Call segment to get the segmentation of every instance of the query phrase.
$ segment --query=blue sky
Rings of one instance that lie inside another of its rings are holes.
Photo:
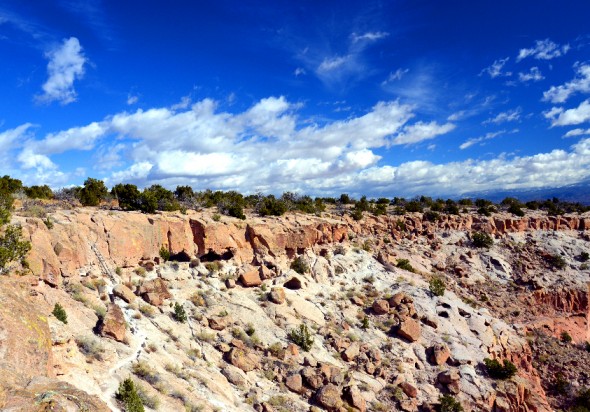
[[[245,193],[298,191],[316,195],[348,193],[391,197],[421,194],[448,196],[499,190],[523,190],[586,183],[590,178],[590,3],[581,1],[296,1],[253,2],[52,0],[0,1],[0,173],[20,178],[27,184],[48,184],[55,188],[82,183],[87,176],[104,179],[109,186],[124,181],[143,187],[157,182],[171,188],[186,183],[197,189],[236,189]]]

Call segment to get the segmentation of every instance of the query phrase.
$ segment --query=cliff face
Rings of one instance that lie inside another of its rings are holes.
[[[484,231],[500,237],[508,233],[541,230],[575,230],[586,234],[590,228],[590,218],[541,216],[518,219],[500,215],[489,218],[470,215],[453,216],[443,215],[438,222],[425,221],[421,214],[399,217],[393,216],[367,217],[360,222],[355,222],[347,216],[343,218],[319,218],[307,216],[291,216],[273,219],[253,218],[246,223],[235,219],[225,218],[220,222],[215,222],[206,214],[172,214],[150,215],[84,209],[73,211],[59,211],[53,215],[54,229],[49,230],[40,218],[17,218],[23,225],[25,234],[35,246],[28,259],[32,272],[54,287],[61,282],[61,277],[67,277],[97,262],[90,246],[95,244],[102,255],[117,266],[126,267],[136,265],[141,260],[158,258],[161,246],[167,249],[174,255],[182,254],[189,257],[232,258],[239,263],[254,263],[255,257],[292,255],[311,247],[342,242],[351,234],[355,236],[391,236],[394,240],[413,239],[420,236],[433,237],[436,232],[452,230],[457,231]]]

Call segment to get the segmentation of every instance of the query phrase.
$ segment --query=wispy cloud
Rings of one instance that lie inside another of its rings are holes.
[[[519,53],[516,59],[517,63],[518,62],[528,57],[532,57],[539,60],[550,60],[561,56],[566,54],[570,48],[569,44],[561,45],[555,43],[548,39],[544,40],[537,40],[532,48],[526,48],[520,49]]]
[[[466,149],[472,146],[488,140],[490,140],[503,135],[507,134],[511,134],[518,133],[520,129],[514,129],[510,131],[504,130],[499,131],[486,133],[485,135],[475,138],[468,139],[458,147],[462,150]]]
[[[139,96],[130,94],[128,94],[127,99],[127,105],[133,105],[137,103],[139,99]]]
[[[389,36],[389,33],[385,32],[377,31],[375,32],[367,32],[362,34],[354,33],[351,34],[351,39],[353,43],[356,43],[366,41],[370,41],[368,42],[379,40]]]
[[[522,72],[518,72],[518,77],[520,82],[526,82],[533,81],[535,82],[543,80],[545,78],[542,74],[538,67],[532,67],[529,72],[524,73]]]
[[[545,118],[551,120],[551,127],[560,126],[576,125],[590,121],[590,98],[580,103],[579,107],[566,110],[558,107],[554,107],[550,110],[544,113]]]
[[[563,103],[571,96],[577,93],[590,93],[590,64],[580,64],[576,63],[574,66],[576,73],[576,77],[569,82],[558,86],[551,86],[550,89],[543,93],[543,100],[552,102],[553,103]]]
[[[563,137],[565,138],[586,135],[590,135],[590,129],[584,129],[579,128],[568,131]]]
[[[483,124],[491,124],[489,123],[499,124],[507,122],[511,122],[520,120],[520,116],[522,111],[522,107],[517,107],[517,108],[500,113],[494,117],[488,119],[483,122]]]
[[[294,75],[297,77],[301,76],[306,74],[306,70],[305,69],[301,67],[297,67],[294,72]]]
[[[388,83],[396,81],[401,80],[403,76],[409,72],[409,69],[403,69],[399,68],[394,72],[390,72],[388,78],[384,80],[381,84],[382,86],[386,86]]]
[[[488,74],[492,78],[503,77],[507,77],[512,76],[512,72],[508,71],[503,71],[504,67],[510,58],[506,57],[507,58],[495,60],[491,65],[485,68],[481,71],[479,75]]]
[[[84,66],[88,60],[83,53],[82,48],[77,38],[73,37],[65,39],[61,45],[46,53],[46,58],[50,59],[47,67],[48,75],[48,80],[42,85],[43,93],[36,96],[36,101],[44,103],[49,103],[57,101],[64,105],[74,102],[77,95],[74,86],[75,80],[82,78],[85,71]]]

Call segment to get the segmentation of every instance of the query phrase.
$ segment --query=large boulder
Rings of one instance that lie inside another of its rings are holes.
[[[120,342],[126,342],[127,324],[123,312],[119,306],[115,304],[109,304],[107,312],[99,327],[100,333],[103,337],[108,337]]]
[[[331,384],[327,384],[320,389],[316,393],[316,400],[318,404],[329,411],[337,411],[343,404],[340,394],[340,389],[335,385]]]
[[[133,303],[135,300],[135,296],[131,290],[126,286],[122,284],[117,284],[113,289],[113,294],[128,303]]]
[[[401,322],[397,330],[397,335],[411,342],[415,342],[420,338],[421,334],[421,327],[419,323],[415,320],[411,318],[407,318]]]
[[[240,274],[239,280],[241,284],[245,287],[253,287],[260,286],[262,283],[258,270],[254,269],[254,270],[249,271],[241,275]]]
[[[155,306],[161,306],[165,300],[171,298],[171,295],[168,289],[164,280],[160,278],[156,278],[145,282],[140,286],[136,289],[136,295],[140,296],[143,300]]]

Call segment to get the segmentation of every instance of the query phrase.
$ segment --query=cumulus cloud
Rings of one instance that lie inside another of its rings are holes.
[[[422,122],[418,122],[412,125],[404,127],[401,133],[394,138],[392,143],[395,145],[414,144],[426,140],[432,139],[440,135],[448,133],[456,128],[455,124],[447,123],[441,125],[434,121],[428,123]]]
[[[483,122],[483,124],[488,124],[490,123],[499,124],[507,122],[511,122],[520,120],[520,117],[522,110],[519,106],[515,109],[500,113],[496,116],[488,119]]]
[[[538,67],[532,67],[529,72],[525,73],[521,72],[518,73],[519,81],[524,83],[525,82],[533,81],[534,82],[540,81],[544,79],[545,78],[540,71]]]
[[[532,48],[526,48],[520,49],[519,53],[516,59],[517,63],[518,62],[528,57],[532,57],[539,60],[550,60],[564,55],[568,52],[570,48],[569,44],[561,45],[561,46],[548,39],[544,40],[537,40]]]
[[[576,76],[573,80],[562,85],[556,86],[551,86],[550,89],[543,93],[543,100],[553,103],[563,103],[571,96],[577,93],[590,93],[590,64],[575,64]]]
[[[504,67],[509,60],[509,57],[505,57],[507,58],[495,60],[490,66],[485,68],[480,72],[480,76],[486,73],[492,78],[503,77],[507,77],[512,76],[512,72],[508,71],[503,71]]]
[[[77,95],[74,86],[75,80],[82,78],[85,71],[84,66],[87,60],[83,53],[82,48],[77,38],[72,37],[68,39],[65,39],[61,45],[50,51],[45,55],[49,60],[47,68],[48,78],[42,87],[43,93],[36,96],[36,100],[43,103],[49,103],[57,101],[64,105],[74,102]]]
[[[576,125],[590,121],[590,98],[584,101],[576,108],[565,110],[561,108],[554,107],[550,110],[544,113],[544,117],[551,120],[551,127],[558,126]]]
[[[468,139],[458,147],[462,150],[464,150],[472,146],[488,140],[490,140],[500,136],[509,133],[511,134],[520,132],[518,129],[514,129],[509,132],[505,130],[501,130],[496,132],[490,132],[480,137]]]
[[[121,182],[134,183],[141,187],[157,183],[173,188],[180,184],[192,185],[198,190],[208,188],[227,190],[236,189],[245,193],[264,192],[302,191],[314,195],[336,195],[345,191],[354,194],[411,196],[416,194],[451,195],[495,189],[519,189],[558,186],[582,182],[590,177],[590,139],[582,139],[568,150],[557,150],[532,156],[508,158],[504,156],[487,161],[471,160],[441,164],[419,161],[396,164],[385,162],[381,155],[388,147],[421,142],[453,130],[454,124],[418,121],[408,124],[416,115],[412,106],[395,101],[379,102],[364,114],[343,120],[324,121],[319,125],[309,118],[299,118],[300,104],[290,102],[283,97],[270,97],[260,100],[248,109],[237,113],[220,111],[215,101],[208,99],[196,102],[186,109],[156,108],[114,114],[98,122],[46,135],[38,140],[27,135],[22,147],[16,147],[18,159],[30,182],[64,182],[68,175],[60,170],[58,153],[74,153],[81,150],[94,150],[105,163],[106,182],[111,185]],[[0,133],[6,140],[15,141],[24,135],[31,126],[23,125],[19,130]],[[500,134],[487,134],[471,145],[494,138]],[[388,150],[404,150],[397,147]]]

